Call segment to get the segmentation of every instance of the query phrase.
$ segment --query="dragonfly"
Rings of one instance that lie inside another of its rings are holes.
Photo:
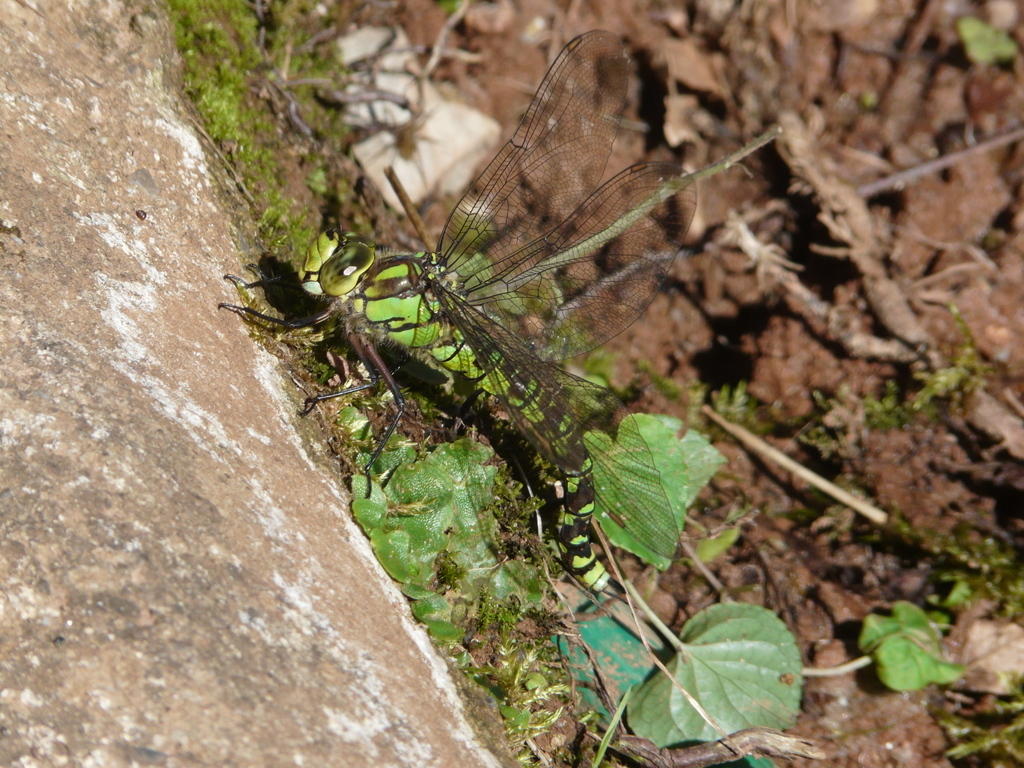
[[[679,530],[651,451],[628,410],[611,391],[565,371],[557,363],[596,348],[634,322],[651,303],[678,253],[696,207],[696,181],[727,168],[775,136],[771,131],[719,163],[687,175],[673,162],[631,165],[602,184],[626,100],[631,62],[619,36],[598,30],[571,40],[546,73],[517,130],[453,209],[434,250],[406,254],[358,233],[326,230],[310,245],[298,277],[305,291],[326,301],[323,310],[312,316],[287,321],[232,303],[219,306],[245,316],[294,330],[339,317],[351,346],[370,372],[369,382],[307,400],[307,412],[318,402],[386,383],[397,408],[366,469],[371,467],[405,413],[405,397],[377,347],[392,345],[466,378],[495,399],[541,456],[564,476],[562,506],[557,525],[557,543],[565,569],[589,590],[598,593],[621,587],[595,555],[590,531],[595,510],[607,515],[656,555],[672,559],[679,544]],[[228,276],[241,287],[252,288],[268,283]]]

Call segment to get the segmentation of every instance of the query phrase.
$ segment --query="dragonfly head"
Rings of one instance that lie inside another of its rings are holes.
[[[306,253],[305,261],[299,275],[302,286],[309,294],[336,297],[346,295],[355,289],[366,272],[375,262],[375,243],[367,237],[354,233],[342,233],[329,229],[321,234],[310,246]]]

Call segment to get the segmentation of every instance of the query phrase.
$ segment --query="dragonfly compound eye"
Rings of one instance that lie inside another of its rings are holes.
[[[319,237],[308,249],[300,278],[304,289],[313,295],[342,296],[353,291],[375,260],[374,244],[363,236],[352,233],[339,234],[329,229]]]

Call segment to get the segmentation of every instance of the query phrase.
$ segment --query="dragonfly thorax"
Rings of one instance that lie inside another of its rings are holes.
[[[370,267],[376,262],[375,243],[367,237],[354,233],[340,233],[330,228],[320,235],[309,247],[299,277],[303,288],[310,294],[335,297],[346,296],[357,287]]]

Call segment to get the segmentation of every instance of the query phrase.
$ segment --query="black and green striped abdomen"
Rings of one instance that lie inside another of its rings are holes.
[[[558,540],[566,567],[587,586],[597,591],[603,590],[609,582],[607,571],[596,559],[591,548],[589,529],[594,507],[590,478],[592,463],[585,446],[581,424],[564,405],[564,397],[559,388],[544,383],[525,366],[509,365],[496,344],[488,350],[475,349],[459,330],[451,324],[423,280],[421,253],[415,259],[407,258],[384,264],[352,300],[353,313],[361,316],[369,326],[384,334],[389,340],[408,349],[421,352],[443,367],[466,378],[507,404],[512,419],[545,459],[566,475],[566,505],[560,520]],[[546,365],[542,361],[532,360],[533,365]]]

